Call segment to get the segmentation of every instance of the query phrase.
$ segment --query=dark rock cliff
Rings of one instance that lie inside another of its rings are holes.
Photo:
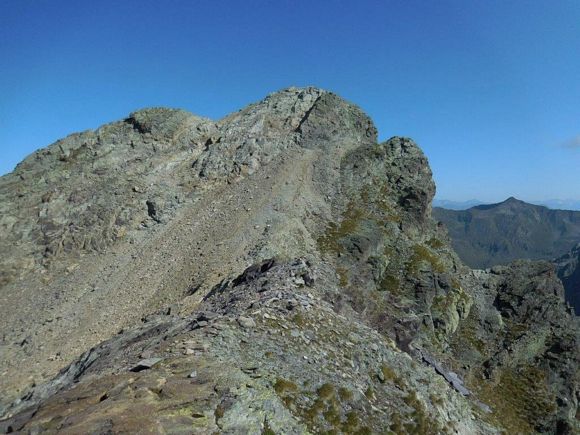
[[[580,316],[580,243],[573,248],[573,249],[553,261],[556,264],[558,275],[562,281],[565,289],[566,289],[566,297],[567,299],[574,309],[576,314]]]

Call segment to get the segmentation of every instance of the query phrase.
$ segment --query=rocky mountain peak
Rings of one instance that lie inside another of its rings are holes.
[[[538,209],[543,206],[538,206],[529,204],[514,197],[510,197],[505,200],[501,202],[492,204],[483,204],[477,205],[471,208],[472,209],[484,211],[489,210],[500,210],[509,211],[523,209],[528,209],[532,210],[534,209]]]
[[[28,157],[13,173],[0,178],[0,263],[2,347],[0,429],[25,432],[131,432],[144,427],[185,433],[380,433],[477,433],[522,432],[572,433],[577,400],[578,327],[562,301],[561,285],[552,270],[536,263],[519,263],[490,271],[472,271],[461,263],[450,246],[446,231],[430,218],[435,187],[426,156],[411,139],[397,136],[378,144],[376,128],[365,113],[333,93],[314,88],[288,88],[215,122],[173,109],[144,109],[96,130],[72,135]]]

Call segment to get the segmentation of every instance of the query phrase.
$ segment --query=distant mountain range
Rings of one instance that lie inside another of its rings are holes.
[[[547,199],[549,200],[537,201],[529,201],[528,203],[536,205],[541,205],[552,209],[569,210],[580,211],[580,200],[568,199]],[[433,206],[452,210],[465,210],[478,205],[490,204],[477,199],[472,199],[464,201],[458,201],[442,199],[435,199],[433,202]]]
[[[507,264],[516,259],[551,260],[558,266],[558,273],[566,288],[568,299],[575,307],[576,312],[580,312],[580,270],[579,266],[580,246],[580,211],[550,209],[546,207],[532,204],[511,197],[505,201],[496,204],[478,205],[465,210],[453,210],[436,207],[432,210],[434,218],[446,224],[453,246],[460,257],[470,267],[481,269]]]
[[[486,268],[500,264],[506,264],[516,259],[553,259],[562,255],[572,249],[580,240],[580,211],[554,210],[543,206],[533,205],[512,197],[498,204],[479,205],[466,210],[449,210],[435,207],[433,211],[434,217],[446,225],[456,250],[465,263],[474,268]]]

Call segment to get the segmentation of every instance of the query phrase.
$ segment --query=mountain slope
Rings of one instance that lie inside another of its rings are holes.
[[[444,223],[448,229],[454,248],[465,263],[474,268],[485,268],[500,264],[505,264],[518,258],[539,259],[552,259],[571,249],[580,239],[580,212],[561,210],[552,210],[545,207],[525,203],[514,198],[510,198],[502,203],[476,206],[464,211],[458,211],[435,208],[433,213],[434,218]]]
[[[373,123],[360,109],[331,93],[314,88],[287,89],[216,122],[169,109],[148,109],[96,130],[67,138],[26,159],[14,172],[0,179],[3,274],[2,300],[2,429],[9,431],[63,433],[111,432],[256,433],[481,433],[518,432],[571,433],[577,429],[578,361],[578,324],[566,310],[561,285],[550,265],[522,262],[489,272],[472,271],[462,264],[450,246],[444,229],[431,220],[431,203],[435,189],[426,157],[410,139],[396,137],[378,144]]]

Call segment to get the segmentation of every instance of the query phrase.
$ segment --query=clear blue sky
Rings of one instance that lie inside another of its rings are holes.
[[[0,0],[0,174],[10,171],[24,156],[70,133],[91,128],[121,118],[136,109],[148,106],[180,107],[200,115],[218,118],[264,96],[269,92],[293,85],[313,85],[331,90],[358,104],[374,118],[382,140],[397,134],[414,137],[429,157],[438,187],[438,197],[457,200],[475,198],[492,202],[513,195],[523,199],[580,198],[580,1],[522,1],[323,1],[178,1],[138,0],[110,1]]]

